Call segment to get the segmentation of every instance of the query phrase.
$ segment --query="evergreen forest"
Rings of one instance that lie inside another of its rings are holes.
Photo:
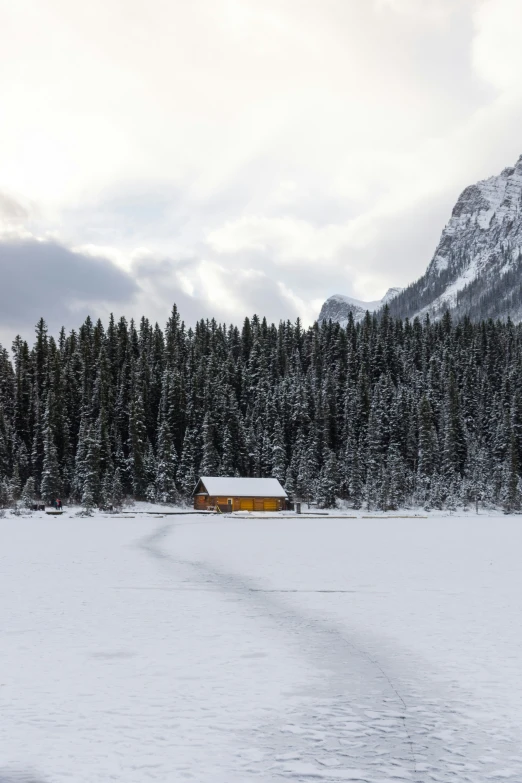
[[[205,320],[187,330],[174,306],[164,330],[143,318],[139,324],[111,317],[106,325],[87,318],[77,331],[50,336],[44,319],[39,321],[32,345],[17,336],[10,351],[0,348],[0,507],[28,504],[40,497],[47,502],[58,497],[88,508],[118,506],[128,497],[166,503],[189,503],[198,475],[278,477],[290,496],[328,508],[342,502],[351,507],[381,510],[410,506],[446,508],[478,503],[511,511],[520,509],[522,497],[522,326],[509,321],[453,321],[447,312],[438,322],[392,319],[388,309],[344,328],[330,322],[304,329],[299,322],[274,325],[254,315],[239,328]]]

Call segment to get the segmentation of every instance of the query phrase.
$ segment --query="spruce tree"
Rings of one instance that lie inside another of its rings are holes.
[[[291,463],[287,469],[284,482],[284,488],[289,498],[293,500],[297,497],[297,482],[295,472],[293,467]]]
[[[113,492],[114,480],[114,475],[107,471],[103,478],[101,490],[101,503],[103,508],[108,509],[114,505],[114,496]]]
[[[317,502],[320,508],[336,508],[336,499],[339,483],[338,468],[337,459],[334,451],[328,448],[324,457],[323,466],[321,470],[317,484],[316,496]]]
[[[10,488],[10,496],[15,504],[20,499],[22,488],[18,467],[16,464],[9,484]]]
[[[503,468],[502,479],[502,485],[500,499],[505,512],[508,513],[520,509],[519,479],[518,446],[514,433],[512,432],[506,457]]]
[[[202,433],[203,446],[200,470],[201,475],[210,476],[215,476],[219,474],[219,457],[215,443],[215,430],[213,421],[210,412],[207,411],[203,420]]]
[[[136,498],[143,498],[147,485],[146,456],[148,448],[142,394],[136,389],[133,395],[129,415],[129,460],[128,458],[129,472],[131,477],[133,493]]]
[[[223,452],[221,462],[221,474],[224,476],[234,476],[236,460],[235,457],[237,446],[233,441],[231,432],[228,424],[225,426],[223,438]]]
[[[178,459],[168,423],[165,419],[160,426],[158,438],[158,447],[157,462],[155,486],[158,500],[164,503],[176,503],[179,498],[178,492],[176,486],[176,480]]]
[[[88,443],[89,424],[86,418],[82,417],[79,431],[76,451],[74,473],[72,483],[72,487],[73,497],[80,502],[82,496],[87,467],[86,466]]]
[[[271,453],[272,470],[271,472],[273,477],[279,480],[281,484],[284,484],[286,476],[286,452],[283,429],[279,418],[276,418],[274,426],[273,435],[271,445],[272,455]]]
[[[120,468],[117,467],[114,474],[112,485],[112,500],[115,507],[118,508],[122,505],[124,498],[123,486],[122,485]]]
[[[406,492],[406,479],[405,470],[398,446],[392,443],[388,452],[385,471],[386,476],[387,490],[383,507],[386,509],[397,510],[404,503]]]
[[[27,480],[24,486],[22,491],[21,498],[22,505],[26,508],[31,508],[35,502],[36,496],[36,491],[34,478],[31,475]]]
[[[97,431],[94,425],[90,426],[86,439],[86,452],[83,483],[82,489],[81,502],[85,509],[89,511],[101,502],[101,485],[99,467],[100,444],[97,438]]]
[[[41,498],[48,503],[58,498],[61,493],[61,478],[54,432],[53,422],[54,396],[51,389],[48,394],[44,420],[43,440],[44,442],[44,454],[42,470],[41,489]]]
[[[9,505],[10,501],[10,490],[9,483],[6,477],[0,476],[0,509],[5,509]]]
[[[197,479],[196,468],[196,451],[197,447],[195,430],[189,427],[186,431],[183,446],[178,475],[179,486],[185,499],[189,499],[195,487]]]

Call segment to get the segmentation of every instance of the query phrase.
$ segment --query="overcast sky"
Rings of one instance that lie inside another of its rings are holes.
[[[239,323],[254,311],[273,319],[302,317],[307,324],[314,320],[324,299],[335,292],[375,300],[391,286],[404,286],[423,274],[456,198],[465,186],[513,164],[522,152],[522,2],[518,0],[189,0],[0,0],[0,338],[6,345],[16,331],[31,339],[34,321],[43,314],[52,329],[77,326],[86,314],[146,316],[163,324],[174,301],[188,325],[207,316]]]

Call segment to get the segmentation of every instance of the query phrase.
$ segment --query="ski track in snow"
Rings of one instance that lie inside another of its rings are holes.
[[[471,716],[466,713],[466,694],[442,693],[441,683],[430,683],[426,676],[413,671],[388,673],[396,667],[385,658],[386,650],[376,653],[349,640],[335,627],[319,617],[310,617],[274,598],[277,591],[264,590],[243,576],[224,572],[205,562],[175,559],[162,545],[177,526],[170,524],[160,527],[139,544],[152,556],[168,567],[190,567],[195,584],[210,586],[223,595],[230,595],[268,617],[319,673],[317,681],[310,681],[310,692],[302,695],[302,703],[280,717],[276,724],[261,725],[248,739],[256,741],[253,761],[245,765],[245,774],[254,775],[269,773],[269,779],[318,780],[330,783],[346,780],[364,783],[384,783],[388,781],[457,781],[461,783],[513,779],[520,776],[511,769],[501,769],[503,761],[509,758],[522,773],[522,763],[516,742],[495,726],[476,726]]]
[[[236,783],[254,781],[394,783],[495,783],[522,781],[519,526],[517,520],[376,520],[224,520],[178,517],[169,525],[148,519],[20,520],[0,523],[0,783],[90,783],[94,781]]]

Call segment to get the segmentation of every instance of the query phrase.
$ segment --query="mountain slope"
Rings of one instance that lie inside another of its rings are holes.
[[[390,288],[382,299],[374,301],[364,301],[337,294],[330,297],[325,301],[321,309],[318,320],[320,322],[329,320],[340,323],[342,326],[346,326],[350,312],[355,322],[361,321],[364,317],[367,311],[372,312],[378,310],[400,293],[403,290],[399,288]]]
[[[474,319],[494,317],[503,319],[509,316],[516,321],[522,320],[522,155],[514,167],[505,168],[500,175],[489,178],[466,188],[458,199],[449,222],[443,231],[433,258],[425,274],[391,301],[389,305],[391,314],[400,317],[423,316],[428,313],[436,318],[449,308],[458,318],[467,315]]]

